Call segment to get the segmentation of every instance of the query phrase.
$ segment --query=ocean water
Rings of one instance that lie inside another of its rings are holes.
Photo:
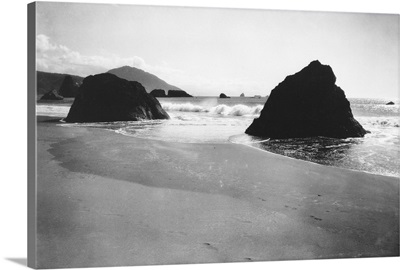
[[[171,120],[156,120],[136,122],[119,122],[76,124],[59,124],[67,127],[73,125],[110,129],[123,135],[158,140],[188,143],[237,143],[267,151],[328,166],[332,166],[367,172],[376,174],[400,177],[400,109],[398,100],[393,100],[396,105],[384,105],[390,100],[378,99],[349,99],[354,116],[370,133],[363,138],[334,139],[321,137],[296,139],[272,140],[246,135],[244,132],[254,119],[259,116],[267,98],[233,97],[229,99],[221,99],[213,97],[195,97],[193,98],[158,98],[161,104],[171,117]],[[70,107],[65,104],[56,105],[52,104],[37,104],[37,114],[65,117]]]

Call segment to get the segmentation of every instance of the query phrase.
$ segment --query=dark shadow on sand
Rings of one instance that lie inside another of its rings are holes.
[[[7,260],[23,266],[27,266],[27,258],[4,258]]]

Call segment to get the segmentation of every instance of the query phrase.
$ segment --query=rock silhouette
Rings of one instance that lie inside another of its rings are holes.
[[[42,95],[47,93],[52,90],[55,89],[59,90],[66,76],[71,76],[75,85],[79,86],[82,82],[84,78],[79,76],[66,74],[51,73],[47,72],[38,71],[36,72],[37,76],[37,93],[38,95]]]
[[[363,137],[367,132],[354,118],[348,101],[343,90],[335,84],[336,78],[330,66],[321,64],[318,60],[312,62],[298,73],[286,77],[285,80],[273,89],[266,102],[259,118],[254,120],[252,124],[247,128],[246,133],[250,135],[273,138],[296,138],[321,136],[337,138],[358,137]]]
[[[169,97],[191,97],[193,96],[189,94],[182,90],[170,90],[169,89],[167,97],[168,96]]]
[[[67,122],[98,122],[121,121],[134,121],[148,119],[169,119],[168,115],[162,108],[157,99],[147,93],[143,86],[137,82],[122,79],[110,73],[104,73],[91,76],[85,78],[65,120]]]
[[[75,84],[71,75],[66,75],[60,87],[59,91],[58,91],[61,96],[66,97],[75,97],[77,93],[79,87],[78,86],[76,83]]]
[[[230,97],[226,95],[223,93],[222,92],[219,96],[219,98],[230,98]]]
[[[63,97],[58,94],[56,89],[53,90],[48,92],[41,97],[41,100],[63,100]]]
[[[239,96],[241,97],[245,97],[245,94],[243,93]]]
[[[394,105],[394,102],[391,101],[386,104],[387,105]]]
[[[154,97],[167,97],[164,90],[162,89],[155,89],[151,91],[150,94],[151,95]]]

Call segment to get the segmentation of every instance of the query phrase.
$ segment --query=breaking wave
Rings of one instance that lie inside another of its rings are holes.
[[[255,116],[259,115],[263,107],[263,105],[250,106],[239,104],[231,106],[223,104],[218,105],[213,107],[206,107],[190,103],[183,103],[179,104],[169,103],[162,103],[163,110],[170,111],[195,112],[200,112],[220,115],[241,116]]]
[[[360,123],[363,125],[373,127],[371,126],[380,127],[390,127],[399,128],[400,126],[400,119],[397,117],[359,117]]]
[[[66,117],[68,114],[70,107],[70,106],[63,105],[45,104],[37,104],[36,107],[36,115],[50,116],[55,117]]]

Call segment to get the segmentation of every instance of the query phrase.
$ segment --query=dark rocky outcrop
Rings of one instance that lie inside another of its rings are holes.
[[[219,96],[219,98],[230,98],[230,97],[226,95],[223,93],[222,92]]]
[[[180,90],[170,90],[168,91],[168,95],[166,95],[164,90],[162,89],[154,89],[154,90],[150,92],[150,96],[151,95],[155,97],[193,97],[185,92],[186,91]]]
[[[71,76],[73,80],[74,84],[79,86],[82,82],[84,78],[79,76],[66,74],[52,73],[47,72],[37,71],[37,95],[39,96],[45,94],[54,89],[60,89],[61,86],[66,76]]]
[[[337,138],[356,137],[363,137],[367,132],[354,118],[348,101],[343,90],[335,84],[336,78],[330,66],[326,65],[322,65],[319,61],[313,61],[306,67],[296,74],[286,77],[285,80],[273,89],[266,102],[259,118],[254,120],[246,131],[247,134],[264,137],[277,138],[288,138],[321,136]]]
[[[56,89],[53,90],[48,92],[41,97],[40,100],[63,100],[63,97],[58,94]]]
[[[168,93],[168,97],[192,97],[192,95],[190,95],[184,91],[182,90],[169,90]]]
[[[245,97],[245,94],[243,93],[239,95],[241,96],[239,97]]]
[[[134,121],[146,119],[169,119],[168,115],[162,108],[157,99],[147,93],[143,86],[140,83],[119,78],[115,75],[108,73],[104,73],[86,77],[83,82],[65,121],[68,122],[98,122],[121,121]]]
[[[66,75],[60,87],[59,91],[58,91],[61,96],[66,97],[75,97],[77,93],[79,87],[77,83],[74,82],[72,76],[70,75]]]
[[[386,104],[387,105],[394,105],[394,102],[391,101]]]
[[[154,97],[167,97],[167,95],[166,95],[164,90],[162,89],[155,89],[151,91],[150,94],[151,95]]]

